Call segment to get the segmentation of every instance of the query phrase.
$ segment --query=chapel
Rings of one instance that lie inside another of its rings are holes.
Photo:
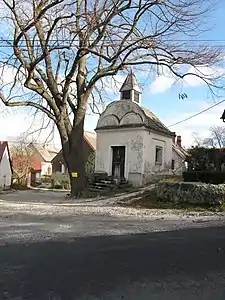
[[[141,100],[142,90],[132,70],[126,78],[120,89],[120,99],[109,104],[99,118],[96,129],[96,149],[95,172],[107,172],[107,174],[116,178],[120,181],[126,180],[135,186],[142,186],[151,181],[154,174],[169,174],[176,164],[174,160],[176,148],[174,149],[175,133],[170,131],[152,112],[141,105]]]

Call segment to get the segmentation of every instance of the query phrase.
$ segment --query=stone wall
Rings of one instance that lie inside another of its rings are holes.
[[[200,183],[196,182],[196,183],[185,182],[173,183],[167,182],[157,183],[157,196],[160,198],[171,201],[177,203],[184,203],[186,202],[192,204],[220,204],[225,201],[225,184],[216,185],[210,184]]]

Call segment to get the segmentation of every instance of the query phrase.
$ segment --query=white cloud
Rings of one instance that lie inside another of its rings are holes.
[[[187,73],[191,73],[194,75],[188,75],[184,77],[183,82],[185,85],[193,87],[205,84],[205,83],[206,82],[199,77],[203,77],[207,80],[211,80],[216,79],[220,77],[224,77],[225,75],[225,71],[223,68],[215,67],[199,66],[201,67],[190,67]]]
[[[162,71],[160,75],[155,78],[155,79],[150,86],[150,91],[154,94],[159,93],[163,93],[171,88],[176,83],[184,85],[191,87],[195,87],[206,84],[206,82],[199,77],[203,77],[208,81],[212,80],[216,80],[217,78],[221,78],[225,77],[225,69],[218,67],[213,67],[201,66],[195,67],[191,66],[186,72],[187,73],[191,73],[191,74],[184,77],[184,79],[180,79],[175,76],[168,68],[166,70],[162,69]]]
[[[151,85],[150,88],[151,93],[155,94],[158,93],[163,93],[169,89],[170,89],[173,84],[174,84],[175,80],[174,78],[163,75],[159,75]]]
[[[192,145],[194,141],[193,138],[193,133],[197,133],[201,137],[206,138],[209,134],[209,127],[216,125],[221,126],[225,126],[220,118],[224,109],[224,105],[222,104],[215,107],[208,111],[179,124],[168,128],[172,131],[175,131],[177,135],[182,135],[182,142],[184,146],[188,146]],[[191,116],[209,107],[210,103],[202,102],[202,105],[200,109],[199,108],[189,113],[178,113],[176,116],[175,114],[163,120],[167,126],[174,124]]]

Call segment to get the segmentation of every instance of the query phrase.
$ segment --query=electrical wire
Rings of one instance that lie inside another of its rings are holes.
[[[221,101],[201,111],[189,117],[175,123],[171,125],[167,126],[168,128],[182,123],[187,121],[207,111],[208,111],[224,102],[225,102],[225,99]]]

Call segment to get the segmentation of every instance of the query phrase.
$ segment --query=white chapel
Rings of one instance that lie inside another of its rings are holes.
[[[170,131],[151,111],[141,106],[141,89],[133,72],[130,72],[124,82],[120,90],[120,100],[110,103],[100,117],[95,130],[97,135],[96,146],[95,172],[106,172],[110,175],[115,177],[121,180],[126,179],[135,186],[141,186],[149,182],[154,174],[160,173],[161,174],[170,172],[176,164],[174,160],[175,153],[177,155],[175,144],[175,133]]]

